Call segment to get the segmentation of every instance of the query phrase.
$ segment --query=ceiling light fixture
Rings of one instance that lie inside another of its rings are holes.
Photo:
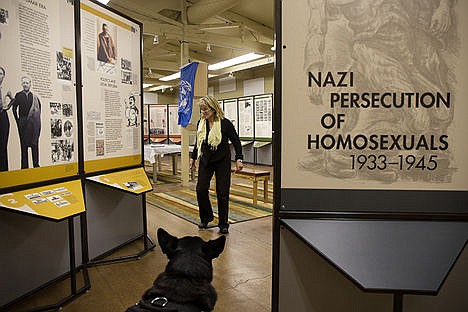
[[[153,38],[153,44],[155,45],[159,44],[159,37],[156,33]]]
[[[152,71],[150,67],[148,70],[148,75],[152,75]]]
[[[207,43],[206,48],[206,52],[210,52],[211,53],[212,52],[210,43]]]
[[[229,78],[233,78],[234,76],[232,72],[231,71],[228,75]]]
[[[147,88],[151,86],[153,86],[153,84],[145,83],[143,84],[143,88]]]
[[[248,54],[243,55],[224,61],[207,66],[209,70],[216,70],[221,69],[239,64],[254,60],[260,58],[264,56],[263,54],[252,53],[248,53]]]
[[[167,81],[174,80],[180,78],[180,72],[178,72],[161,78],[158,79],[162,81]]]

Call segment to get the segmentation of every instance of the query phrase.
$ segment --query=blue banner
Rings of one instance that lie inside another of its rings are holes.
[[[194,82],[197,69],[199,62],[193,62],[188,64],[181,68],[180,86],[179,90],[178,105],[178,125],[185,127],[187,126],[191,118],[192,112],[193,100],[193,96]]]

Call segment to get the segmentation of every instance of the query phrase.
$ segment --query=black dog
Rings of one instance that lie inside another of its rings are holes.
[[[199,237],[191,236],[187,236],[180,239],[171,235],[159,227],[157,234],[159,244],[164,254],[166,254],[169,260],[164,272],[159,275],[154,282],[152,287],[145,292],[141,301],[127,310],[127,312],[165,311],[166,312],[208,312],[213,310],[217,299],[217,295],[214,288],[211,284],[213,275],[212,260],[220,255],[224,248],[225,244],[225,237],[221,236],[217,239],[206,242]]]

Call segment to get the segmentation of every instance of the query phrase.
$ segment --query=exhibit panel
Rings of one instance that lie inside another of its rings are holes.
[[[446,280],[462,280],[468,270],[465,258],[468,235],[468,162],[465,156],[468,146],[465,138],[468,109],[463,102],[467,98],[468,66],[468,21],[461,16],[468,8],[468,3],[457,1],[394,1],[276,0],[276,14],[277,44],[275,74],[274,160],[275,172],[275,212],[273,240],[273,270],[272,311],[324,309],[332,311],[345,311],[357,308],[366,311],[418,311],[430,301],[451,311],[466,311],[467,304],[463,297],[463,282],[446,286]],[[352,286],[344,296],[337,290],[345,284]],[[319,279],[318,275],[326,271],[338,277]],[[335,298],[344,298],[353,304],[345,307]],[[302,242],[301,251],[296,250],[298,242]],[[373,296],[372,292],[392,295]]]
[[[253,139],[254,134],[253,129],[254,131],[253,108],[253,97],[247,97],[238,99],[239,115],[239,127],[238,134],[241,140],[249,140]]]
[[[282,182],[283,187],[350,189],[357,183],[364,189],[468,190],[468,165],[466,140],[468,108],[463,102],[468,95],[466,87],[468,80],[468,46],[458,43],[467,32],[463,19],[456,16],[456,12],[466,12],[466,2],[450,1],[453,6],[443,13],[453,26],[435,31],[430,29],[431,9],[416,1],[409,1],[393,4],[370,1],[345,3],[338,1],[329,1],[336,9],[336,16],[321,0],[303,1],[283,7],[283,56],[282,60],[283,138],[298,138],[294,140],[283,140],[282,151],[296,151],[284,154],[283,164],[286,169]],[[349,13],[357,9],[362,10],[365,20]],[[386,21],[386,14],[393,14],[395,21]],[[417,20],[421,25],[413,25]]]
[[[167,140],[168,134],[168,120],[167,105],[161,105],[158,104],[154,105],[149,105],[149,129],[151,142],[161,143]]]
[[[6,0],[1,2],[0,9],[3,18],[0,22],[0,45],[2,52],[0,58],[0,189],[78,175],[77,111],[75,81],[76,77],[76,62],[73,1],[59,1],[53,0],[31,1]]]
[[[268,95],[255,96],[254,100],[255,116],[255,139],[259,139],[263,138],[271,140],[272,136],[272,131],[273,109],[273,94],[266,94]]]
[[[233,124],[237,132],[239,132],[239,122],[238,105],[238,100],[236,99],[225,99],[223,102],[223,108],[225,116],[225,118],[229,119]]]
[[[83,87],[82,89],[84,141],[84,166],[87,173],[142,164],[142,151],[141,124],[142,120],[141,81],[141,28],[140,24],[104,8],[92,2],[85,0],[81,2],[81,44]]]
[[[468,31],[467,22],[458,15],[468,9],[467,3],[450,1],[450,6],[440,5],[429,8],[416,1],[393,4],[369,1],[344,3],[340,1],[303,0],[282,6],[281,92],[281,154],[283,202],[285,210],[308,210],[325,211],[330,206],[335,206],[334,210],[348,212],[354,209],[330,197],[311,208],[299,207],[291,202],[299,195],[303,200],[307,197],[307,190],[366,190],[365,197],[356,201],[355,210],[369,199],[374,200],[374,211],[413,213],[426,210],[430,213],[468,213],[468,162],[466,156],[468,145],[466,140],[468,108],[463,102],[468,96],[468,47],[465,38]],[[462,200],[460,204],[450,201],[442,208],[430,203],[426,207],[416,203],[410,207],[391,207],[373,195],[373,190],[392,191],[412,191],[398,196],[386,195],[390,201],[404,198],[407,202],[415,191],[440,200],[453,195]],[[436,30],[429,28],[432,15],[435,20],[443,16],[447,26]],[[353,10],[361,10],[364,20],[352,14]],[[394,20],[386,21],[387,12],[394,16]],[[337,9],[331,10],[326,3]]]

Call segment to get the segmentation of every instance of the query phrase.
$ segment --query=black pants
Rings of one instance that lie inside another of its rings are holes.
[[[9,130],[10,126],[9,119],[7,115],[7,112],[2,109],[0,109],[0,171],[8,171],[8,146]]]
[[[216,177],[216,190],[218,206],[219,226],[221,228],[225,228],[229,227],[228,220],[229,200],[229,196],[231,177],[231,164],[230,155],[228,154],[225,158],[217,162],[204,164],[201,160],[199,164],[198,179],[196,188],[200,219],[203,222],[208,222],[213,220],[213,212],[210,200],[209,199],[209,192],[210,182],[214,173]]]
[[[33,166],[34,168],[39,167],[39,154],[38,143],[34,143],[27,145],[25,143],[21,142],[21,169],[25,169],[29,168],[28,152],[28,148],[31,147],[32,154]]]

